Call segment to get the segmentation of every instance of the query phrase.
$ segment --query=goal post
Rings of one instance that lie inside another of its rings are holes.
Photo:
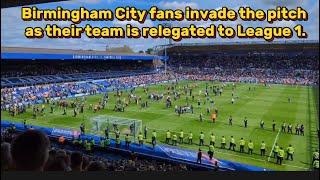
[[[119,129],[120,133],[120,137],[123,141],[124,137],[128,134],[131,138],[133,138],[132,142],[137,142],[137,138],[140,132],[143,133],[142,130],[142,121],[137,119],[133,119],[121,117],[117,117],[104,115],[100,115],[90,119],[91,130],[91,134],[93,135],[104,136],[105,129],[108,128],[109,130],[109,134],[111,138],[115,138],[115,133],[116,129]]]

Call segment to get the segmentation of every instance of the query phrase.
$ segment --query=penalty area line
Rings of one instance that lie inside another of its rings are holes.
[[[278,138],[278,137],[280,133],[280,127],[279,129],[277,135],[273,144],[273,146],[271,150],[267,161],[269,162],[273,151]]]

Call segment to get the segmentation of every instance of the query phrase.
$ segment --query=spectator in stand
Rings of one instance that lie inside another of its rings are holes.
[[[106,169],[105,164],[101,161],[92,161],[88,166],[87,171],[105,171]]]
[[[85,156],[83,156],[82,163],[82,170],[85,171],[86,171],[88,166],[90,162],[90,161],[89,157]]]
[[[79,152],[75,151],[77,152],[72,152],[71,155],[70,160],[71,158],[71,167],[72,171],[82,171],[83,159],[83,154]]]
[[[13,162],[17,171],[43,171],[45,165],[48,159],[49,155],[49,147],[50,143],[48,138],[42,131],[32,130],[27,130],[15,138],[12,143],[11,151]]]
[[[5,142],[1,144],[1,171],[7,171],[11,169],[12,167],[12,158],[10,150],[11,146],[12,145],[6,142]]]

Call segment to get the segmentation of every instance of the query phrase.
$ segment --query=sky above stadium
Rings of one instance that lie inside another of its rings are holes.
[[[154,5],[162,9],[180,9],[184,10],[185,6],[189,6],[193,8],[202,9],[219,9],[224,6],[237,10],[241,6],[249,6],[254,9],[261,9],[265,10],[279,6],[285,6],[290,9],[295,9],[300,6],[308,12],[309,17],[309,21],[278,21],[273,23],[272,26],[280,27],[284,26],[294,28],[298,23],[305,27],[304,31],[308,33],[308,40],[319,40],[319,0],[271,0],[257,1],[215,0],[208,1],[194,0],[177,0],[173,1],[165,0],[161,1],[151,0],[148,1],[144,0],[73,0],[65,2],[49,3],[36,5],[40,9],[56,9],[57,5],[65,9],[77,9],[83,6],[88,9],[109,9],[113,10],[120,6],[134,6],[140,9],[148,9]],[[24,35],[25,27],[40,27],[44,28],[46,24],[56,24],[61,27],[69,27],[72,22],[68,21],[47,22],[43,21],[23,21],[21,18],[21,7],[11,8],[1,9],[1,45],[9,47],[29,47],[40,48],[63,49],[104,50],[107,44],[110,47],[117,47],[127,45],[137,52],[141,50],[145,51],[147,48],[151,48],[157,45],[168,43],[168,40],[162,39],[143,39],[89,39],[83,34],[81,39],[52,39],[45,37],[42,39],[27,39]],[[207,27],[211,24],[222,24],[226,26],[236,27],[236,25],[241,23],[245,27],[266,27],[271,25],[266,22],[244,22],[239,19],[232,22],[199,21],[197,22],[179,21],[175,21],[171,22],[173,26],[183,27],[187,27],[191,24],[198,26]],[[128,23],[140,28],[143,27],[151,27],[165,22],[153,21],[147,18],[144,24],[140,24],[134,21],[128,22],[122,22],[115,19],[115,21],[84,21],[76,26],[83,26],[87,24],[97,27],[111,27],[117,26],[124,27]],[[240,42],[249,41],[265,41],[260,39],[222,39],[218,37],[215,39],[184,39],[178,43],[199,43],[236,41]],[[292,39],[296,40],[298,39],[295,35]],[[282,41],[288,40],[284,38]]]

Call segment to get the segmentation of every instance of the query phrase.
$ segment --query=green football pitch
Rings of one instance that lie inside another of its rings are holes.
[[[194,137],[194,144],[177,144],[180,147],[198,150],[198,141],[199,135],[202,130],[205,136],[205,146],[201,148],[207,151],[210,136],[212,132],[216,137],[216,147],[215,158],[222,159],[276,170],[289,171],[306,171],[311,168],[312,154],[314,150],[319,148],[319,141],[317,133],[319,118],[319,87],[273,85],[265,87],[261,84],[252,84],[236,83],[237,86],[233,94],[240,96],[235,99],[235,103],[231,105],[232,91],[232,83],[226,83],[230,85],[225,87],[221,96],[213,96],[210,87],[209,90],[211,96],[210,100],[214,98],[215,103],[213,108],[210,102],[204,104],[205,98],[204,94],[206,85],[206,82],[195,82],[199,85],[193,89],[194,101],[189,95],[188,99],[190,104],[194,106],[194,114],[188,113],[183,114],[179,117],[174,111],[175,105],[182,106],[186,106],[186,96],[182,87],[188,85],[192,86],[193,82],[184,81],[179,83],[177,87],[181,86],[181,99],[172,102],[173,107],[167,109],[165,99],[159,101],[149,102],[149,107],[141,110],[141,106],[131,102],[124,112],[113,112],[116,101],[115,92],[109,93],[109,102],[105,109],[101,109],[95,113],[88,110],[89,104],[95,104],[99,102],[103,96],[103,94],[88,96],[84,112],[73,118],[73,108],[67,109],[67,115],[63,115],[63,109],[56,108],[53,114],[49,113],[50,109],[50,105],[46,105],[47,112],[44,114],[39,114],[36,119],[32,119],[32,109],[28,109],[26,113],[12,117],[6,112],[1,112],[1,119],[16,122],[22,122],[23,119],[27,119],[28,124],[50,127],[61,127],[70,128],[78,130],[80,125],[83,121],[86,123],[86,129],[91,129],[90,119],[100,115],[104,115],[142,120],[142,127],[148,126],[148,138],[150,138],[153,129],[157,130],[157,135],[158,143],[165,143],[166,131],[177,132],[183,131],[185,136],[192,130]],[[291,143],[295,150],[294,160],[284,160],[282,165],[275,164],[276,159],[269,157],[276,141],[280,147],[286,149]],[[226,137],[228,149],[230,136],[234,136],[237,145],[235,152],[227,149],[220,149],[220,144],[222,135]],[[254,144],[254,154],[251,155],[247,154],[247,144],[245,147],[245,153],[239,153],[239,141],[241,137],[246,141],[246,145],[251,139]],[[149,93],[166,93],[169,83],[165,84],[149,86]],[[293,128],[293,134],[280,132],[279,129],[284,121],[287,125],[292,122]],[[211,107],[211,114],[217,107],[219,111],[218,117],[215,123],[212,122],[211,116],[206,113],[208,107]],[[295,135],[295,126],[302,123],[305,127],[305,136]],[[134,93],[142,97],[143,102],[147,100],[147,96],[142,87],[138,87]],[[266,156],[260,156],[260,145],[261,141],[265,141],[266,145]],[[223,83],[213,82],[208,82],[209,87],[215,85],[220,87]],[[202,92],[200,96],[201,102],[200,110],[197,104],[200,89]],[[272,131],[272,120],[276,121],[276,131]],[[233,125],[229,127],[229,118],[232,114],[233,120]],[[248,127],[244,128],[244,119],[246,116],[248,120]],[[260,128],[260,123],[261,119],[265,121],[264,129]],[[203,121],[199,122],[199,114],[203,113]],[[127,97],[127,93],[124,93],[122,99]],[[291,103],[288,102],[288,97],[291,97]],[[256,88],[249,91],[250,86]],[[150,139],[147,139],[147,143],[150,143]],[[102,129],[100,135],[104,134]]]

